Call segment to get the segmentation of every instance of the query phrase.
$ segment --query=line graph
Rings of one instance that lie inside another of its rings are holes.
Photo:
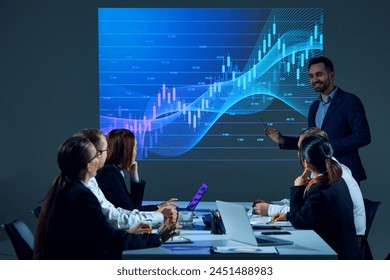
[[[136,134],[139,148],[138,157],[145,160],[273,160],[272,151],[274,147],[262,133],[263,118],[268,126],[285,127],[284,131],[297,134],[305,126],[308,108],[316,97],[308,81],[306,65],[309,58],[322,54],[323,44],[323,9],[111,9],[99,9],[99,55],[100,127],[106,133],[116,127],[128,128]]]

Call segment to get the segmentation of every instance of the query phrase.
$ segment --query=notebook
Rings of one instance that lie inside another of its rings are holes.
[[[226,233],[230,240],[245,243],[254,246],[270,246],[289,245],[293,244],[293,241],[287,240],[282,239],[269,236],[260,236],[262,237],[255,236],[245,209],[244,206],[240,205],[217,200],[216,203],[226,230]]]
[[[189,203],[186,208],[178,208],[178,211],[184,211],[182,210],[190,211],[194,211],[196,208],[198,204],[203,197],[204,195],[207,191],[209,187],[207,184],[203,183],[202,184],[198,189],[193,197]]]

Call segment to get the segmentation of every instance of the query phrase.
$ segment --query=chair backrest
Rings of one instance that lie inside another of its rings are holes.
[[[27,224],[20,220],[16,220],[8,224],[3,224],[2,226],[5,230],[10,238],[16,253],[18,259],[23,260],[32,260],[33,258],[34,236]]]
[[[42,208],[41,206],[37,206],[37,207],[31,210],[31,214],[32,214],[37,218],[39,218],[40,213]]]
[[[365,239],[367,239],[372,225],[373,223],[374,218],[379,206],[382,203],[379,201],[372,201],[366,198],[364,198],[364,203],[366,215],[366,224]]]
[[[373,221],[379,206],[382,203],[379,201],[372,201],[368,199],[364,198],[364,203],[366,215],[366,229],[365,234],[361,241],[361,246],[363,257],[363,258],[367,260],[371,260],[373,259],[373,255],[372,254],[371,249],[368,243],[368,236],[370,232]]]

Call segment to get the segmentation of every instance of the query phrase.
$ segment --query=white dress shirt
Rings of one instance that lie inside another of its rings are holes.
[[[118,207],[116,207],[110,202],[106,199],[102,191],[101,191],[95,178],[93,178],[89,181],[87,186],[96,197],[101,205],[102,211],[108,221],[114,228],[119,229],[126,229],[134,227],[141,222],[146,223],[152,226],[152,227],[163,223],[163,215],[159,212],[154,211],[146,212],[135,209],[131,211]]]

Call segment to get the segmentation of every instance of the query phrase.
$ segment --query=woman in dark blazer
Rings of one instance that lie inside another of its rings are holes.
[[[289,220],[296,229],[312,229],[319,235],[335,250],[338,255],[339,259],[362,259],[361,251],[356,236],[353,213],[353,204],[346,183],[341,177],[342,171],[340,165],[332,159],[333,151],[330,143],[319,136],[309,136],[302,141],[299,157],[304,170],[303,174],[296,178],[294,185],[290,190],[290,210],[287,214],[279,213],[275,214],[272,219],[275,221],[280,220]],[[312,176],[308,177],[309,172]]]
[[[34,253],[35,259],[121,259],[123,250],[144,248],[160,246],[162,242],[174,234],[175,224],[168,222],[159,229],[159,234],[131,234],[122,230],[115,230],[107,221],[95,196],[86,186],[89,180],[96,175],[100,154],[89,140],[83,137],[72,137],[62,144],[59,150],[57,160],[61,173],[56,179],[46,195],[37,226]]]
[[[176,205],[172,202],[177,199],[172,198],[162,204],[156,205],[149,205],[143,206],[142,204],[145,186],[145,181],[141,180],[138,173],[138,164],[136,160],[137,150],[137,142],[134,135],[130,130],[124,129],[114,129],[108,133],[107,137],[108,147],[108,152],[105,165],[100,169],[98,171],[96,178],[100,188],[108,200],[117,207],[129,210],[137,209],[141,211],[161,211],[166,208],[173,209],[176,211]],[[128,189],[124,178],[125,172],[130,173],[130,192]]]

